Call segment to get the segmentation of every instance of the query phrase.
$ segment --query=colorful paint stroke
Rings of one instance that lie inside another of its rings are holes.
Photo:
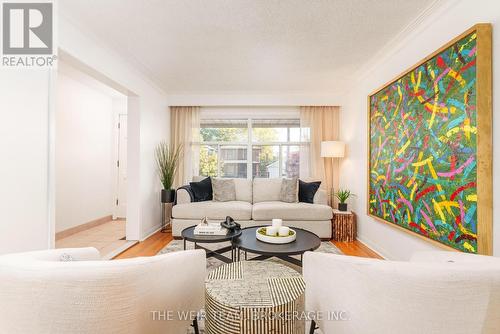
[[[370,97],[370,144],[369,211],[372,215],[464,252],[477,253],[477,140],[476,79],[476,32],[463,38]]]

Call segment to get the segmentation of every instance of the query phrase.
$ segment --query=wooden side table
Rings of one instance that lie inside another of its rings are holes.
[[[356,240],[356,231],[357,233],[356,225],[356,221],[355,214],[351,211],[340,211],[336,209],[333,209],[332,227],[333,233],[333,239],[336,241],[352,242],[352,241]]]

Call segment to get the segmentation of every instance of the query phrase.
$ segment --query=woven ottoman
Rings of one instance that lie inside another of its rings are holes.
[[[207,334],[267,334],[271,333],[294,334],[302,334],[305,330],[304,313],[305,284],[300,274],[289,267],[269,261],[242,261],[223,265],[210,272],[206,281],[205,330]]]

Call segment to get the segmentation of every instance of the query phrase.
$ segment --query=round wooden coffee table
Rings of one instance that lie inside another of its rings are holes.
[[[290,243],[284,244],[273,244],[262,242],[256,238],[256,230],[263,226],[256,227],[251,227],[243,229],[240,237],[232,241],[237,250],[238,261],[240,258],[240,251],[245,251],[245,260],[248,260],[247,253],[248,252],[258,254],[260,255],[249,260],[264,260],[272,257],[276,257],[298,266],[302,266],[302,255],[307,251],[312,251],[320,247],[321,241],[317,235],[311,232],[297,228],[291,228],[297,232],[296,240]],[[300,255],[300,260],[290,257],[293,255]]]
[[[296,271],[284,265],[267,261],[243,261],[223,265],[210,272],[206,281],[205,306],[205,330],[207,334],[266,334],[271,333],[294,334],[302,334],[306,330],[303,316],[305,283],[301,275]]]
[[[234,240],[239,237],[242,233],[240,229],[233,230],[228,231],[227,235],[198,235],[194,234],[194,230],[196,226],[192,226],[183,230],[181,233],[184,243],[184,250],[186,250],[186,242],[190,241],[194,243],[195,249],[204,249],[206,252],[206,258],[214,257],[226,263],[233,262],[236,258],[236,250],[234,246]],[[209,249],[199,245],[205,243],[214,243],[225,242],[226,240],[232,243],[228,246],[214,250]],[[231,259],[221,254],[231,251]]]

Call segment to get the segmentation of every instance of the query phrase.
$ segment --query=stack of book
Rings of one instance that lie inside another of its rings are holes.
[[[194,232],[195,235],[226,235],[228,231],[228,230],[220,225],[220,223],[210,223],[206,224],[200,224],[195,227]]]

